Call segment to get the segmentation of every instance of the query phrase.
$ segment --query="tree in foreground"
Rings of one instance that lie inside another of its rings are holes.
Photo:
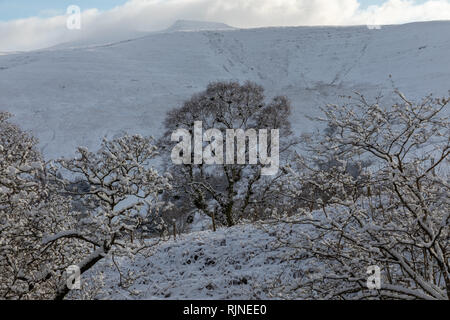
[[[45,165],[41,156],[36,147],[36,139],[8,121],[11,115],[6,113],[0,113],[0,298],[7,299],[20,299],[51,298],[55,291],[59,280],[59,276],[66,266],[74,262],[72,258],[76,252],[83,252],[83,246],[76,241],[61,241],[57,246],[45,243],[43,240],[50,234],[58,232],[74,224],[75,221],[70,213],[70,199],[59,195],[46,179]]]
[[[79,158],[58,161],[47,166],[36,148],[36,140],[8,121],[9,114],[0,112],[0,299],[63,299],[69,292],[67,267],[78,266],[82,275],[108,254],[120,255],[133,254],[146,247],[146,242],[137,235],[136,230],[144,228],[149,220],[158,220],[160,208],[164,205],[159,199],[161,192],[170,188],[167,177],[160,176],[149,164],[149,160],[157,154],[151,139],[138,136],[126,136],[109,141],[104,139],[100,151],[93,153],[84,148],[78,148]],[[79,211],[75,210],[74,201],[81,204]]]
[[[132,256],[147,246],[142,232],[145,228],[149,221],[157,221],[157,227],[162,228],[160,216],[160,211],[166,204],[158,200],[161,193],[171,188],[168,177],[162,176],[150,165],[150,161],[157,153],[151,138],[145,138],[138,135],[126,135],[111,141],[104,139],[98,152],[90,152],[85,148],[78,148],[79,157],[69,160],[61,159],[52,169],[52,175],[56,184],[63,186],[66,192],[80,201],[85,209],[85,213],[81,215],[75,229],[70,231],[64,231],[51,237],[47,242],[73,237],[79,239],[92,248],[88,255],[79,255],[77,264],[82,274],[89,269],[108,254]],[[59,287],[56,295],[57,299],[64,298],[70,290],[66,284],[62,283]],[[80,181],[84,181],[86,187],[81,187],[73,184],[73,177],[78,177]]]
[[[280,220],[304,227],[303,240],[289,241],[288,232],[279,239],[298,249],[297,259],[308,262],[309,268],[297,287],[281,289],[289,295],[302,295],[307,297],[347,299],[361,298],[402,299],[449,299],[450,295],[449,178],[450,128],[447,116],[449,99],[435,99],[429,96],[419,103],[411,102],[397,91],[399,102],[390,107],[381,107],[378,100],[371,104],[361,95],[356,96],[347,105],[330,105],[323,109],[325,117],[318,120],[333,128],[333,134],[324,134],[307,138],[307,151],[289,168],[290,174],[282,185],[291,202],[301,200],[312,205],[298,209],[300,216],[284,217]],[[381,282],[371,289],[367,287],[368,271],[381,270]],[[359,164],[359,172],[355,175],[349,169],[349,164]],[[317,164],[330,163],[331,159],[333,164],[327,168]]]

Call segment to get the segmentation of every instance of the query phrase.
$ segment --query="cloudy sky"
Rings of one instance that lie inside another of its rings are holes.
[[[30,50],[47,47],[60,43],[83,39],[99,39],[130,34],[134,31],[152,31],[164,29],[178,19],[201,20],[223,22],[236,27],[293,26],[332,25],[375,25],[404,23],[418,21],[441,20],[450,20],[450,0],[127,0],[39,0],[0,0],[0,51],[9,51]],[[69,5],[78,5],[81,9],[81,30],[68,30],[66,26],[67,17],[66,10]]]

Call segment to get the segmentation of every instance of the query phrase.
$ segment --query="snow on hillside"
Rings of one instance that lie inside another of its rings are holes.
[[[95,46],[71,48],[57,48],[0,56],[0,109],[15,113],[14,121],[35,134],[40,139],[40,148],[48,158],[73,155],[78,144],[95,149],[104,135],[110,137],[125,132],[160,136],[166,111],[177,106],[194,93],[203,90],[210,81],[221,80],[255,81],[266,87],[266,96],[287,95],[292,101],[293,108],[292,123],[298,134],[309,130],[315,125],[305,117],[317,115],[319,105],[340,102],[338,96],[358,90],[370,97],[380,93],[387,94],[392,90],[389,75],[406,95],[413,98],[420,97],[431,92],[437,95],[447,94],[450,81],[450,22],[428,22],[383,27],[379,30],[365,27],[299,27],[201,31],[193,32],[166,32],[152,33],[140,38]],[[188,29],[188,25],[181,23],[181,29]]]
[[[209,30],[207,31],[218,30],[234,30],[235,28],[223,23],[211,22],[205,21],[183,20],[177,20],[172,26],[165,30],[165,32],[194,31],[202,31]]]
[[[289,232],[296,226],[274,225],[262,227],[252,224],[247,224],[217,230],[217,232],[205,231],[182,235],[176,239],[158,244],[146,255],[137,255],[132,262],[127,258],[115,258],[117,268],[109,257],[83,276],[84,293],[91,298],[102,299],[270,299],[277,298],[277,292],[273,289],[282,286],[294,286],[298,278],[304,275],[306,267],[305,262],[288,261],[286,257],[293,252],[290,248],[280,247],[276,234],[291,234],[291,238],[300,236],[301,232]],[[105,285],[102,292],[92,291],[92,284],[103,277]],[[117,266],[123,276],[122,280],[124,284],[128,278],[136,279],[132,285],[126,288],[119,286],[120,278]],[[71,298],[80,298],[79,294]]]

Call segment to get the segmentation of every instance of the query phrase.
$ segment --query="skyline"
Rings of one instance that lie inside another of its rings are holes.
[[[11,2],[0,0],[0,52],[35,50],[53,46],[65,42],[92,40],[111,41],[133,37],[137,33],[157,31],[167,28],[177,20],[191,20],[221,22],[237,28],[250,28],[278,26],[320,26],[381,25],[438,20],[450,20],[450,0],[338,0],[334,1],[324,0],[155,0],[96,0],[92,1],[82,0],[75,1],[71,0],[47,0],[31,5],[26,5],[27,0],[18,0]],[[81,10],[82,29],[74,31],[66,28],[67,17],[66,10],[69,5],[78,5]]]
[[[6,22],[21,19],[25,19],[34,17],[47,18],[65,14],[65,9],[71,5],[78,5],[82,10],[95,9],[103,12],[125,4],[129,0],[47,0],[43,0],[38,2],[27,0],[16,0],[13,2],[5,0],[0,0],[0,22]],[[370,6],[379,6],[389,1],[387,0],[357,0],[360,6],[360,9],[366,9]],[[426,0],[412,0],[416,4],[422,4],[428,1]]]

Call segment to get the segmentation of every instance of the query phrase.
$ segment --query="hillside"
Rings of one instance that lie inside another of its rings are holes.
[[[112,136],[125,131],[159,136],[165,112],[205,87],[211,80],[254,80],[264,86],[268,96],[283,94],[288,96],[293,102],[292,122],[298,133],[311,129],[313,124],[304,117],[317,115],[318,106],[339,102],[338,96],[357,90],[371,96],[392,91],[389,75],[400,89],[413,98],[430,93],[442,95],[447,93],[450,76],[450,22],[427,22],[383,27],[379,30],[371,30],[366,27],[308,27],[274,28],[152,33],[138,38],[108,44],[83,46],[72,48],[57,48],[0,56],[0,109],[16,114],[14,120],[26,129],[33,131],[40,140],[40,146],[47,158],[73,154],[76,146],[96,147],[104,135]],[[188,29],[189,25],[181,23],[181,29]]]
[[[307,267],[306,262],[287,261],[286,257],[293,253],[293,249],[281,246],[277,240],[277,234],[291,234],[290,239],[301,236],[301,232],[288,232],[293,226],[281,225],[259,226],[252,224],[244,224],[229,228],[220,229],[216,232],[208,231],[195,232],[183,235],[175,240],[164,241],[150,249],[146,254],[138,255],[132,261],[127,258],[115,258],[116,267],[110,257],[98,264],[94,269],[84,276],[84,298],[109,299],[276,299],[278,293],[273,288],[281,289],[282,286],[295,286],[296,281],[305,274]],[[105,285],[101,292],[92,290],[92,284],[96,285],[103,275]],[[120,276],[117,267],[122,274],[122,282],[126,286],[120,286]],[[127,283],[128,278],[136,280]],[[79,295],[72,298],[80,298]]]

